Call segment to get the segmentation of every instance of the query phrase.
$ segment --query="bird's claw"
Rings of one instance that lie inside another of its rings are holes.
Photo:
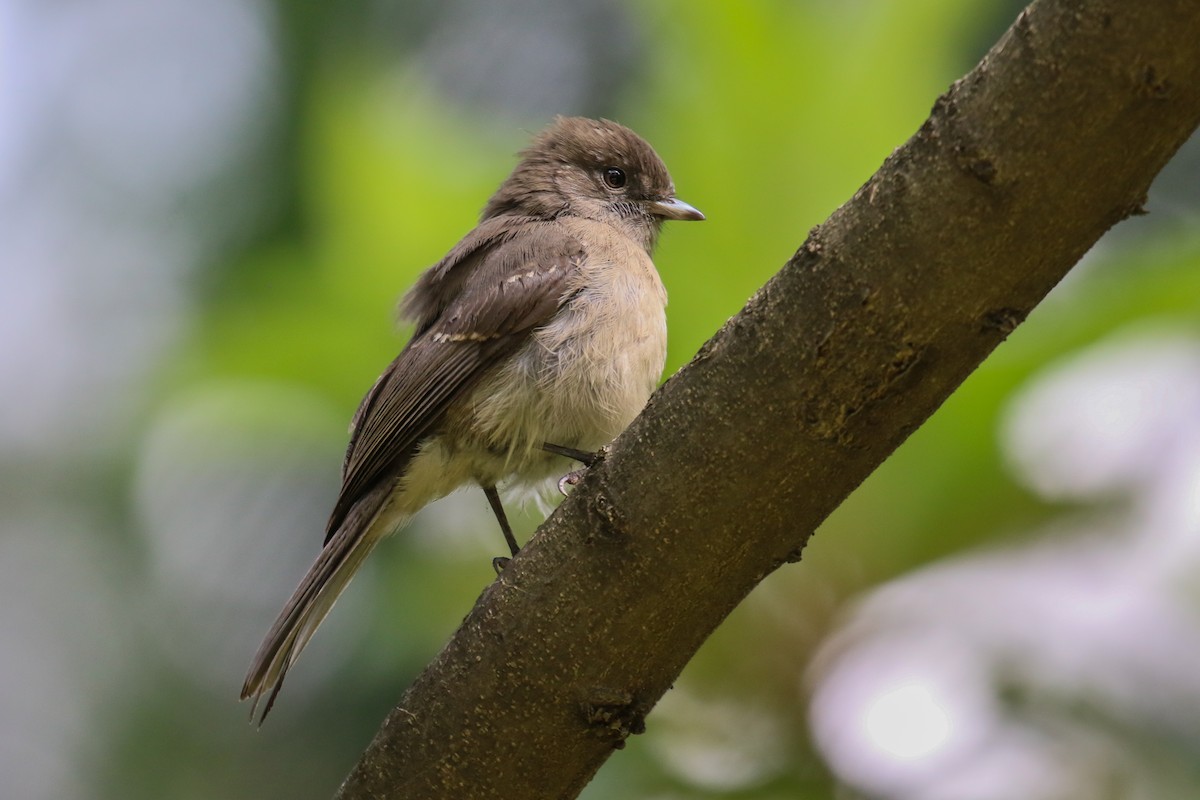
[[[507,557],[496,557],[492,559],[492,566],[498,577],[509,563],[511,559]]]
[[[589,468],[585,467],[567,473],[558,481],[557,486],[560,493],[564,496],[568,495],[567,486],[575,487],[581,481]]]

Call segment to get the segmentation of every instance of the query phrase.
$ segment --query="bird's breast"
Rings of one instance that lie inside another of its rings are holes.
[[[529,356],[541,361],[540,370],[549,400],[562,417],[574,417],[592,423],[597,447],[614,438],[643,408],[661,376],[666,354],[665,291],[649,259],[641,249],[630,248],[630,263],[601,262],[590,264],[581,277],[581,285],[551,323],[533,334]]]
[[[485,441],[495,451],[505,453],[506,470],[529,474],[549,465],[540,450],[543,441],[593,452],[616,437],[644,407],[661,376],[666,354],[665,290],[645,250],[631,241],[609,242],[602,247],[589,247],[589,257],[565,295],[563,304],[550,322],[535,331],[517,354],[478,389],[473,402],[472,438]]]

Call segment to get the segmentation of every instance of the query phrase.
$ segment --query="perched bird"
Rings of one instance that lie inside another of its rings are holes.
[[[351,437],[342,467],[342,488],[326,527],[325,545],[261,644],[242,687],[241,699],[266,697],[265,719],[289,669],[370,551],[426,504],[468,483],[482,486],[514,556],[518,550],[496,488],[539,484],[566,470],[569,456],[582,461],[618,435],[643,408],[661,375],[666,353],[665,290],[650,258],[664,219],[703,220],[701,212],[676,197],[668,170],[650,145],[629,129],[611,121],[559,117],[536,137],[481,213],[481,221],[443,259],[423,273],[402,302],[402,311],[416,324],[412,338],[363,399],[351,423]]]

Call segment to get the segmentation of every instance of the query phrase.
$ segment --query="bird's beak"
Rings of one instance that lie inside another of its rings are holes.
[[[648,208],[651,214],[670,219],[685,221],[700,221],[705,219],[705,215],[697,209],[684,201],[672,197],[667,199],[650,202]]]

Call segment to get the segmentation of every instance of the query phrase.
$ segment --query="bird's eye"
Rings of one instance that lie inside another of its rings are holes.
[[[626,184],[626,175],[624,171],[616,167],[606,167],[602,173],[604,182],[610,189],[622,189]]]

